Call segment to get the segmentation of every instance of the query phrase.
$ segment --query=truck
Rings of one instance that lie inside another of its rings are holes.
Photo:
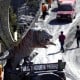
[[[27,62],[27,64],[25,63],[24,65],[24,62],[21,66],[20,64],[21,67],[17,67],[19,68],[17,69],[21,76],[21,78],[20,76],[21,80],[47,80],[45,79],[50,80],[66,80],[66,76],[64,71],[65,65],[66,67],[66,62],[61,61],[63,60],[58,60],[58,63],[52,63],[38,64],[33,64],[33,62]]]
[[[76,14],[76,0],[62,0],[62,1],[59,6],[57,11],[57,15],[56,16],[57,20],[64,19],[69,20],[67,21],[73,22],[71,21],[75,18]]]

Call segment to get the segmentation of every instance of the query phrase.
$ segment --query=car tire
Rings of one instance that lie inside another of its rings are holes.
[[[74,16],[74,20],[76,17],[76,13]]]
[[[64,80],[66,80],[66,77],[64,72],[60,72],[59,70],[59,72],[55,71],[54,73],[58,75]]]
[[[72,18],[71,18],[67,21],[72,22]]]
[[[59,23],[60,19],[60,18],[56,18],[56,19]]]

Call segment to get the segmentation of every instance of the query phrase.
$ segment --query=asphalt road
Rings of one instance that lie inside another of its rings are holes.
[[[52,41],[55,42],[57,40],[60,33],[60,31],[64,31],[64,34],[68,34],[65,36],[67,37],[66,44],[66,48],[68,48],[72,47],[72,49],[75,45],[76,47],[75,42],[73,39],[75,34],[75,30],[77,25],[80,25],[79,20],[80,22],[80,7],[79,3],[80,5],[80,0],[77,0],[76,7],[76,11],[77,15],[76,13],[76,18],[70,23],[66,21],[57,22],[56,17],[57,5],[55,0],[54,4],[53,2],[52,9],[47,12],[49,12],[49,16],[48,14],[46,18],[44,21],[39,21],[39,23],[37,23],[40,28],[41,26],[41,29],[45,29],[46,30],[51,34],[53,35],[53,37]],[[75,70],[79,69],[80,66],[79,65],[80,61],[79,63],[79,59],[78,55],[79,57],[78,52],[79,54],[80,50],[76,51],[76,49],[73,51],[68,51],[64,53],[66,54],[62,54],[62,59],[67,62],[67,64],[65,70],[64,70],[66,74],[67,80],[80,80],[79,75],[80,72],[78,70],[78,72]],[[40,61],[39,59],[35,59],[41,62],[38,63],[42,62],[40,63],[42,63],[45,61],[41,61],[40,55],[39,54]],[[46,57],[41,57],[43,58],[47,57],[45,58],[48,59],[48,62],[50,60],[45,54],[44,56]],[[74,53],[77,53],[76,57],[77,56],[76,58],[74,54]],[[53,60],[56,58],[52,56]],[[69,60],[71,62],[71,66],[69,63]],[[47,50],[45,50],[45,53],[47,53]],[[37,51],[40,51],[38,48]],[[72,55],[74,55],[73,57],[72,59]],[[76,64],[77,67],[75,67]],[[74,68],[71,67],[74,66]],[[71,53],[73,54],[70,54]]]

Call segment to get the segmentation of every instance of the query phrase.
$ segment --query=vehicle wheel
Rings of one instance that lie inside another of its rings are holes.
[[[60,19],[59,18],[56,19],[59,23]]]
[[[75,15],[74,18],[75,20]]]
[[[74,16],[74,20],[76,17],[77,13],[75,11]]]
[[[66,80],[66,77],[64,72],[58,72],[60,71],[56,72],[53,72],[58,75],[64,80]]]
[[[63,78],[62,78],[56,74],[52,73],[54,74],[47,73],[49,74],[44,74],[39,76],[38,79],[41,80],[54,80],[52,79],[57,80],[63,80]]]
[[[74,20],[76,17],[76,13],[74,16]]]
[[[72,22],[72,18],[71,18],[67,21]]]

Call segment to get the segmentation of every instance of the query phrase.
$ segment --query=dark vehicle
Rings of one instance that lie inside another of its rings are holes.
[[[67,19],[67,20],[72,22],[72,21],[75,17],[76,16],[75,5],[77,3],[75,3],[71,1],[67,2],[69,1],[63,1],[59,7],[58,6],[57,17],[55,17],[59,20],[60,19]]]
[[[32,63],[27,63],[26,66],[26,70],[25,71],[20,69],[22,71],[20,72],[24,74],[20,75],[22,76],[22,79],[20,80],[66,80],[66,78],[65,74],[63,70],[65,68],[65,64],[67,63],[63,62],[61,61],[63,60],[59,60],[58,63],[54,63],[42,64],[34,64],[31,62]],[[23,69],[24,69],[24,68],[23,67]]]
[[[67,80],[65,78],[65,74],[62,72],[57,73],[56,71],[54,72],[48,72],[44,71],[46,72],[39,73],[33,76],[31,76],[32,79],[30,80]]]

